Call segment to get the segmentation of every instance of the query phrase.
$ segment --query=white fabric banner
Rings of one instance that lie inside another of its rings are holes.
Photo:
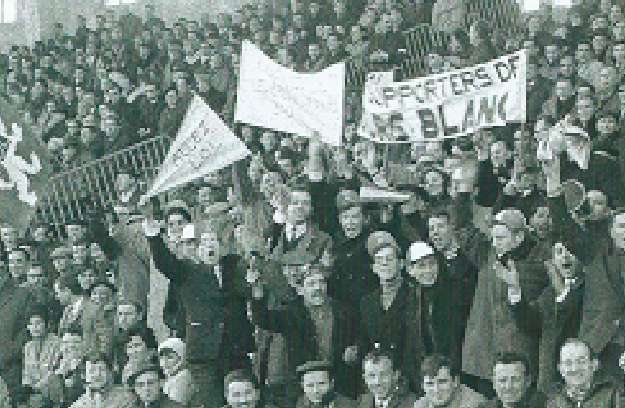
[[[233,163],[246,157],[251,153],[242,141],[238,139],[222,120],[199,96],[195,96],[189,106],[188,111],[163,163],[150,189],[142,198],[141,202],[146,202],[149,198],[178,186],[189,182],[226,167]]]
[[[358,131],[359,136],[381,143],[407,143],[420,140],[454,138],[472,133],[481,128],[506,126],[506,124],[524,122],[526,117],[526,50],[500,57],[489,62],[444,73],[402,82],[391,82],[387,73],[370,74],[364,90],[362,119]]]
[[[343,126],[345,63],[335,64],[317,73],[298,73],[275,62],[249,41],[244,41],[242,51],[235,117],[235,121],[303,136],[310,137],[317,132],[324,143],[334,146],[341,145]]]

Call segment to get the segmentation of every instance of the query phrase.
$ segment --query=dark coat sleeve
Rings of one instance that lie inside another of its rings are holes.
[[[478,192],[476,198],[476,204],[487,207],[492,207],[496,201],[498,194],[498,181],[492,170],[492,162],[489,160],[479,161],[477,178],[478,188]]]
[[[173,283],[178,284],[184,281],[186,274],[180,272],[185,269],[184,262],[178,260],[164,244],[162,237],[158,236],[159,237],[150,237],[148,240],[154,263],[157,269]]]

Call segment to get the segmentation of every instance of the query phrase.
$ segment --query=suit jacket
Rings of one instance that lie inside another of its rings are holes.
[[[547,392],[558,379],[556,367],[559,351],[564,341],[568,338],[573,338],[578,335],[582,314],[582,310],[584,287],[582,279],[578,278],[579,283],[573,286],[562,302],[556,302],[555,290],[550,286],[545,289],[542,295],[534,301],[528,302],[524,298],[517,304],[511,306],[520,325],[524,326],[526,331],[531,334],[540,333],[538,356],[538,377],[537,386],[540,391]],[[540,322],[540,326],[536,329],[535,322]]]
[[[478,193],[476,199],[476,203],[482,206],[491,207],[495,205],[497,198],[503,193],[503,188],[510,178],[510,172],[507,167],[498,169],[498,173],[496,175],[492,164],[489,158],[488,160],[480,161],[478,167]]]
[[[307,230],[300,238],[291,243],[287,242],[285,229],[284,227],[279,236],[278,241],[274,247],[271,256],[273,260],[280,262],[281,257],[286,254],[306,256],[312,255],[316,258],[318,258],[323,254],[324,250],[331,245],[331,239],[329,235],[319,229],[314,225],[309,223]]]
[[[251,349],[252,342],[251,327],[247,318],[244,298],[235,289],[236,281],[242,279],[237,271],[240,267],[238,258],[234,256],[223,257],[219,264],[223,278],[223,290],[220,286],[216,276],[207,265],[197,264],[188,260],[179,260],[166,247],[161,237],[153,237],[148,239],[155,266],[167,277],[178,292],[186,314],[186,334],[187,360],[193,362],[203,362],[219,360],[226,370],[232,362],[246,360],[245,356]]]
[[[328,288],[333,299],[352,309],[357,314],[355,317],[359,322],[360,303],[361,299],[379,286],[379,281],[376,275],[372,271],[370,265],[370,260],[366,245],[369,234],[368,230],[363,230],[361,234],[354,239],[347,239],[342,232],[337,236],[333,249],[334,259],[333,272],[328,283]]]
[[[361,300],[360,314],[367,317],[360,320],[359,333],[359,352],[362,357],[372,350],[377,342],[381,348],[390,352],[394,364],[407,377],[409,384],[416,384],[415,380],[418,370],[417,366],[423,353],[423,342],[421,328],[421,316],[416,312],[419,307],[419,301],[414,290],[410,289],[405,279],[400,287],[390,308],[386,311],[382,308],[381,299],[381,289],[376,289]]]
[[[416,396],[412,393],[406,393],[396,392],[391,398],[386,408],[413,408],[416,401]],[[375,398],[373,394],[369,393],[364,393],[359,399],[357,403],[358,408],[376,408],[375,403]]]
[[[439,275],[437,283],[433,287],[435,295],[434,328],[435,351],[447,355],[452,363],[459,369],[462,361],[462,348],[471,307],[473,302],[477,281],[478,271],[476,267],[463,252],[459,252],[453,257],[449,257],[442,253],[438,252],[437,257],[439,265]]]
[[[298,296],[292,300],[282,309],[268,310],[265,300],[252,300],[252,321],[260,327],[273,332],[281,333],[285,336],[289,369],[290,373],[295,373],[296,368],[307,361],[320,359],[318,355],[318,346],[319,342],[314,323],[307,308],[304,304],[302,298]],[[356,344],[353,313],[336,302],[331,301],[332,325],[331,343],[332,351],[332,362],[334,369],[334,375],[337,391],[350,395],[354,394],[356,385],[355,380],[357,374],[353,367],[347,366],[343,361],[343,353],[346,347]]]
[[[587,266],[585,277],[585,287],[583,312],[580,330],[580,337],[587,342],[595,353],[600,353],[607,345],[618,337],[622,336],[625,325],[625,321],[623,317],[625,313],[624,279],[621,272],[625,264],[624,258],[620,250],[613,247],[598,256]]]

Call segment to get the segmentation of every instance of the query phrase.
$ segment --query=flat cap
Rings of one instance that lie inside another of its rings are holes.
[[[515,231],[522,230],[526,229],[526,221],[525,217],[521,211],[517,209],[511,208],[500,211],[495,217],[496,223],[506,225],[510,230]]]
[[[336,202],[337,208],[339,212],[341,212],[353,207],[361,205],[360,196],[356,191],[350,190],[341,190],[337,195]]]
[[[331,363],[327,361],[309,361],[297,367],[296,370],[297,375],[301,377],[304,374],[313,371],[331,371],[332,367]]]
[[[381,249],[385,247],[394,247],[397,251],[398,246],[396,241],[392,235],[388,232],[384,231],[377,231],[372,233],[371,233],[367,241],[367,247],[369,255],[372,257]]]

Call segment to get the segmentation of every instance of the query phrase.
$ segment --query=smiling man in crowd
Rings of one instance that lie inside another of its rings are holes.
[[[563,384],[555,391],[549,394],[546,407],[550,408],[563,407],[590,407],[599,406],[609,408],[619,407],[617,391],[609,381],[602,380],[597,374],[599,367],[599,362],[593,355],[589,346],[584,342],[578,339],[569,339],[563,345],[560,350],[558,369],[563,380]]]
[[[479,394],[468,387],[460,383],[459,373],[452,368],[449,359],[441,355],[433,354],[425,357],[421,365],[421,375],[423,379],[423,389],[425,395],[416,402],[415,408],[476,408],[484,402],[484,397]]]
[[[493,381],[496,397],[493,399],[480,405],[480,408],[537,408],[545,406],[545,396],[532,388],[532,381],[529,371],[529,365],[528,360],[524,356],[512,353],[504,353],[496,357],[493,369]]]

